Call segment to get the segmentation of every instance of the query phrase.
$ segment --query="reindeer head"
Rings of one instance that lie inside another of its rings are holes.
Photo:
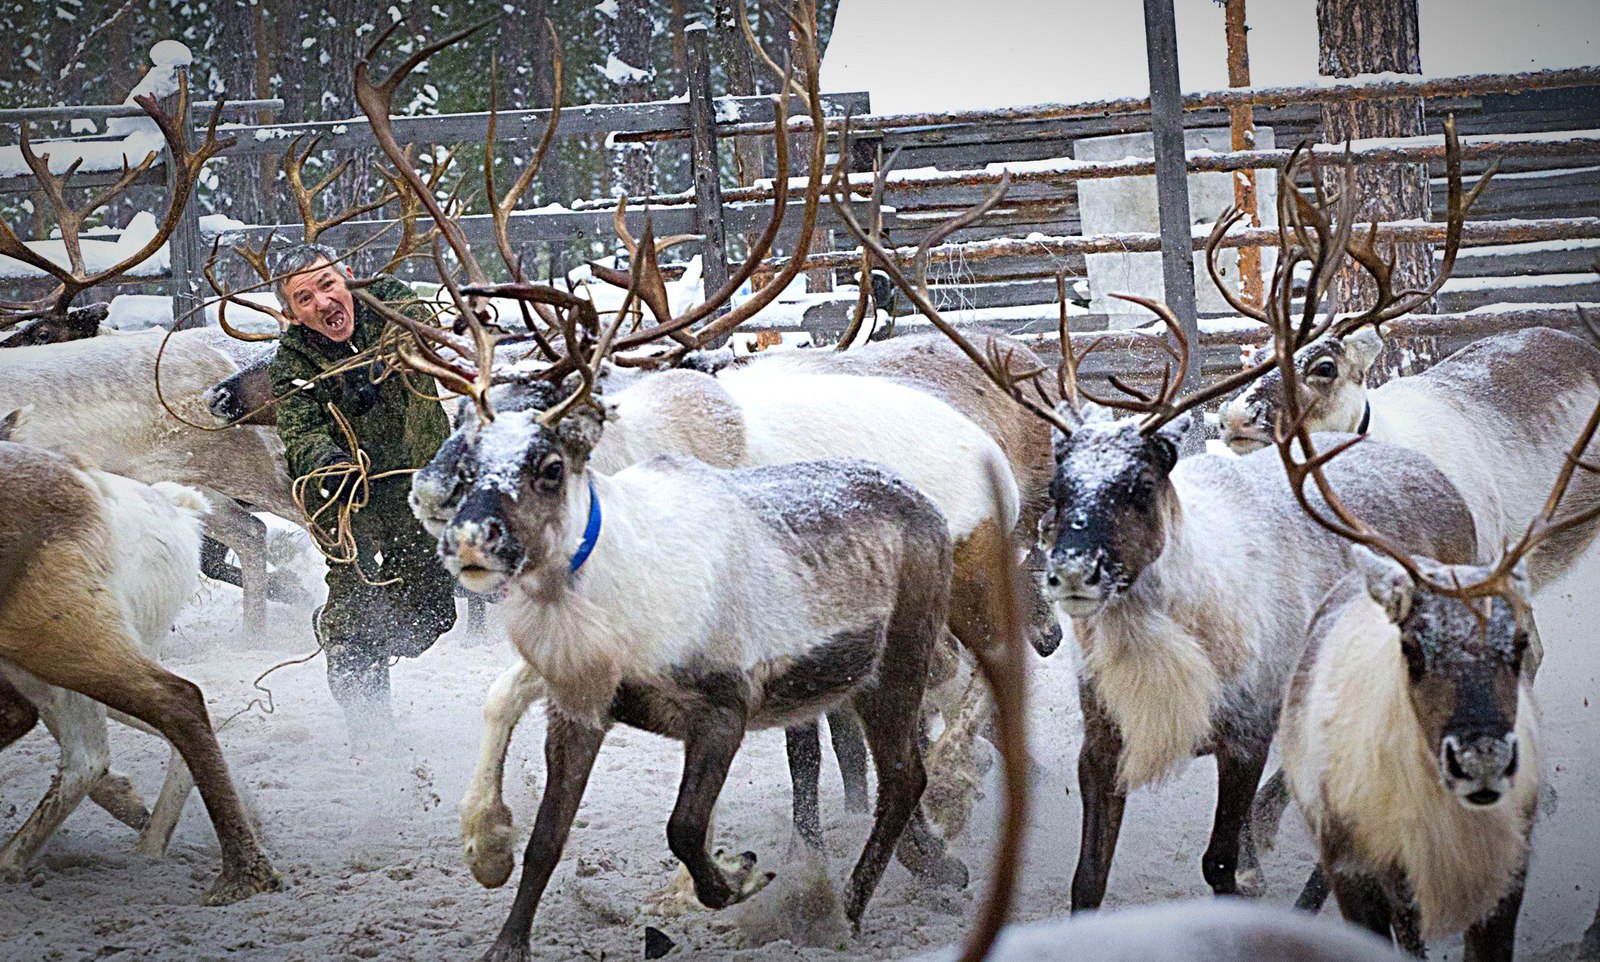
[[[573,547],[581,539],[589,509],[589,488],[584,480],[589,456],[601,433],[604,418],[601,409],[584,401],[570,404],[559,400],[563,390],[541,381],[498,401],[494,421],[467,420],[413,481],[411,506],[430,531],[439,534],[439,554],[446,567],[471,591],[493,592],[523,571],[558,573],[563,580]]]
[[[1330,333],[1311,342],[1294,354],[1300,398],[1300,411],[1306,412],[1308,431],[1358,433],[1366,412],[1366,376],[1382,348],[1381,336],[1369,327],[1346,334]],[[1271,445],[1282,404],[1283,377],[1278,370],[1269,371],[1221,409],[1222,438],[1235,453],[1244,454]],[[1262,348],[1253,360],[1266,360],[1272,356],[1271,348]]]
[[[1516,731],[1521,675],[1533,628],[1528,599],[1531,592],[1524,563],[1516,563],[1497,594],[1468,598],[1435,590],[1430,584],[1481,584],[1492,575],[1487,567],[1443,565],[1424,558],[1414,558],[1427,579],[1419,582],[1396,561],[1357,545],[1351,550],[1369,596],[1383,608],[1396,629],[1408,676],[1411,708],[1437,762],[1441,784],[1466,807],[1492,806],[1512,792],[1520,767]]]
[[[1054,431],[1056,470],[1050,489],[1052,506],[1040,520],[1040,545],[1047,555],[1047,594],[1062,612],[1075,618],[1094,614],[1130,588],[1163,551],[1179,505],[1169,477],[1178,460],[1178,444],[1192,421],[1186,414],[1143,433],[1139,418],[1117,418],[1111,410],[1090,402],[1076,415],[1064,403],[1057,412],[1078,423],[1070,435]]]

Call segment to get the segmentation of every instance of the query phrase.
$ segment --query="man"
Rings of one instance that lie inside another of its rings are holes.
[[[280,337],[270,371],[277,404],[277,423],[291,475],[298,478],[325,467],[353,462],[356,457],[332,412],[337,410],[349,424],[357,444],[369,460],[368,475],[424,466],[450,433],[434,379],[385,369],[377,360],[317,381],[317,376],[378,342],[386,323],[374,309],[358,303],[346,283],[350,273],[327,247],[305,243],[281,252],[274,260],[275,292],[291,325]],[[409,472],[372,481],[368,503],[350,517],[358,555],[357,564],[329,564],[327,601],[313,621],[325,651],[330,689],[345,713],[355,739],[364,740],[389,719],[389,658],[418,656],[454,624],[453,580],[436,558],[436,541],[424,532],[408,507]],[[385,302],[401,305],[415,297],[405,284],[385,275],[366,289]],[[337,477],[322,486],[326,498],[347,498]],[[322,503],[314,490],[304,506],[312,512]]]

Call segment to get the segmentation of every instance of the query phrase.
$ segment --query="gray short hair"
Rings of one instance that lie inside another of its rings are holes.
[[[287,295],[286,284],[289,278],[311,266],[321,260],[325,260],[334,265],[339,265],[339,254],[330,247],[315,243],[300,243],[277,252],[272,256],[269,268],[273,277],[272,289],[284,311],[291,311]]]

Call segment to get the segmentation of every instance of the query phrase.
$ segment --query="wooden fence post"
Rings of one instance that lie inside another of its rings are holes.
[[[1144,16],[1151,98],[1151,115],[1157,185],[1165,302],[1174,311],[1191,345],[1199,344],[1183,119],[1182,95],[1179,80],[1177,40],[1173,0],[1144,0]],[[1186,390],[1200,387],[1200,353],[1192,351],[1187,371],[1181,372]],[[1185,440],[1185,450],[1199,448],[1205,435],[1202,420],[1195,418],[1195,428]]]
[[[698,228],[704,239],[701,246],[704,284],[707,293],[720,289],[729,278],[726,236],[723,214],[715,126],[715,107],[712,99],[711,76],[708,39],[709,31],[704,22],[697,20],[685,29],[689,68],[689,128],[691,136],[691,164],[694,182]]]
[[[174,329],[202,328],[206,323],[199,283],[203,260],[197,198],[191,194],[169,239],[169,263]],[[164,165],[166,190],[169,199],[175,195],[183,172],[169,150]],[[185,103],[185,112],[176,120],[186,143],[192,140],[190,107]],[[187,66],[174,66],[173,70],[187,72]],[[194,90],[190,85],[190,101]],[[174,94],[172,107],[176,107]]]

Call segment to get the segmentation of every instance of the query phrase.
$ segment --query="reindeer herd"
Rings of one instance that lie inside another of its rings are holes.
[[[784,84],[812,115],[799,250],[746,302],[726,309],[777,238],[786,199],[725,287],[675,315],[656,258],[673,242],[616,226],[633,268],[596,274],[628,290],[620,310],[527,276],[506,228],[532,167],[502,197],[488,181],[502,280],[479,264],[436,179],[419,176],[389,122],[391,98],[413,68],[461,34],[417,52],[380,84],[367,73],[386,31],[358,67],[356,91],[410,218],[400,260],[428,249],[442,284],[436,325],[356,291],[393,324],[383,359],[462,395],[453,435],[412,481],[411,506],[463,588],[499,599],[517,661],[488,691],[477,770],[460,805],[463,851],[475,879],[493,889],[511,878],[517,834],[501,782],[512,730],[537,700],[546,702],[545,783],[509,915],[485,959],[527,959],[535,918],[609,728],[621,724],[684,742],[684,768],[665,841],[683,868],[674,897],[718,910],[751,897],[772,879],[751,851],[730,859],[710,849],[714,807],[747,731],[785,729],[798,840],[819,849],[819,718],[828,716],[849,803],[866,808],[868,758],[877,774],[871,829],[844,889],[844,915],[858,927],[891,856],[932,885],[965,886],[969,870],[945,846],[969,821],[989,709],[972,680],[1027,643],[1047,657],[1062,636],[1076,646],[1084,734],[1077,769],[1084,814],[1070,906],[1085,911],[1103,903],[1128,796],[1205,754],[1217,759],[1217,805],[1200,873],[1218,896],[1240,894],[1289,797],[1309,824],[1319,857],[1299,904],[1314,911],[1331,893],[1345,919],[1420,955],[1428,941],[1464,931],[1469,960],[1511,958],[1541,783],[1533,683],[1542,655],[1530,599],[1590,546],[1600,517],[1600,351],[1594,338],[1539,327],[1480,340],[1422,374],[1367,388],[1387,324],[1427,303],[1449,274],[1465,213],[1484,185],[1463,192],[1453,129],[1447,128],[1451,232],[1440,273],[1427,289],[1395,291],[1373,238],[1356,231],[1353,181],[1296,154],[1280,183],[1278,264],[1264,305],[1233,304],[1268,327],[1273,341],[1235,375],[1184,394],[1189,344],[1164,304],[1130,297],[1156,314],[1171,362],[1152,386],[1089,384],[1064,317],[1056,376],[1021,342],[963,337],[853,212],[843,168],[828,171],[814,32],[800,16]],[[282,887],[237,796],[199,689],[158,666],[159,640],[196,584],[202,524],[244,558],[248,620],[266,617],[256,509],[295,516],[258,355],[209,330],[112,336],[0,351],[0,562],[0,748],[44,721],[61,748],[58,778],[0,853],[0,877],[14,877],[85,797],[140,831],[140,850],[160,854],[194,785],[221,841],[223,871],[204,899],[225,903]],[[705,349],[763,309],[798,272],[823,198],[937,332],[848,349],[782,352],[731,361]],[[1341,930],[1232,907],[1204,916],[1152,912],[1150,926],[1221,933],[1215,958],[1368,958],[1375,947]],[[109,762],[107,716],[162,734],[175,752],[153,812]],[[1141,948],[1148,933],[1108,924],[1079,940],[1108,957],[1184,957],[1189,941]],[[1336,273],[1355,264],[1377,291],[1366,311],[1336,316],[1324,304]],[[1239,456],[1183,453],[1205,406],[1221,400],[1222,437]],[[997,888],[965,957],[983,958],[1005,913],[1005,885]],[[56,315],[97,278],[63,267]],[[1000,743],[1019,702],[998,691]],[[291,178],[312,232],[315,193]],[[1223,217],[1207,246],[1212,261],[1235,217]],[[1007,807],[1006,845],[1021,831],[1020,807]],[[778,183],[788,179],[788,141],[778,137]],[[996,955],[1033,958],[1022,936]],[[1274,743],[1284,766],[1261,789]],[[1029,537],[1038,571],[1020,575]]]

